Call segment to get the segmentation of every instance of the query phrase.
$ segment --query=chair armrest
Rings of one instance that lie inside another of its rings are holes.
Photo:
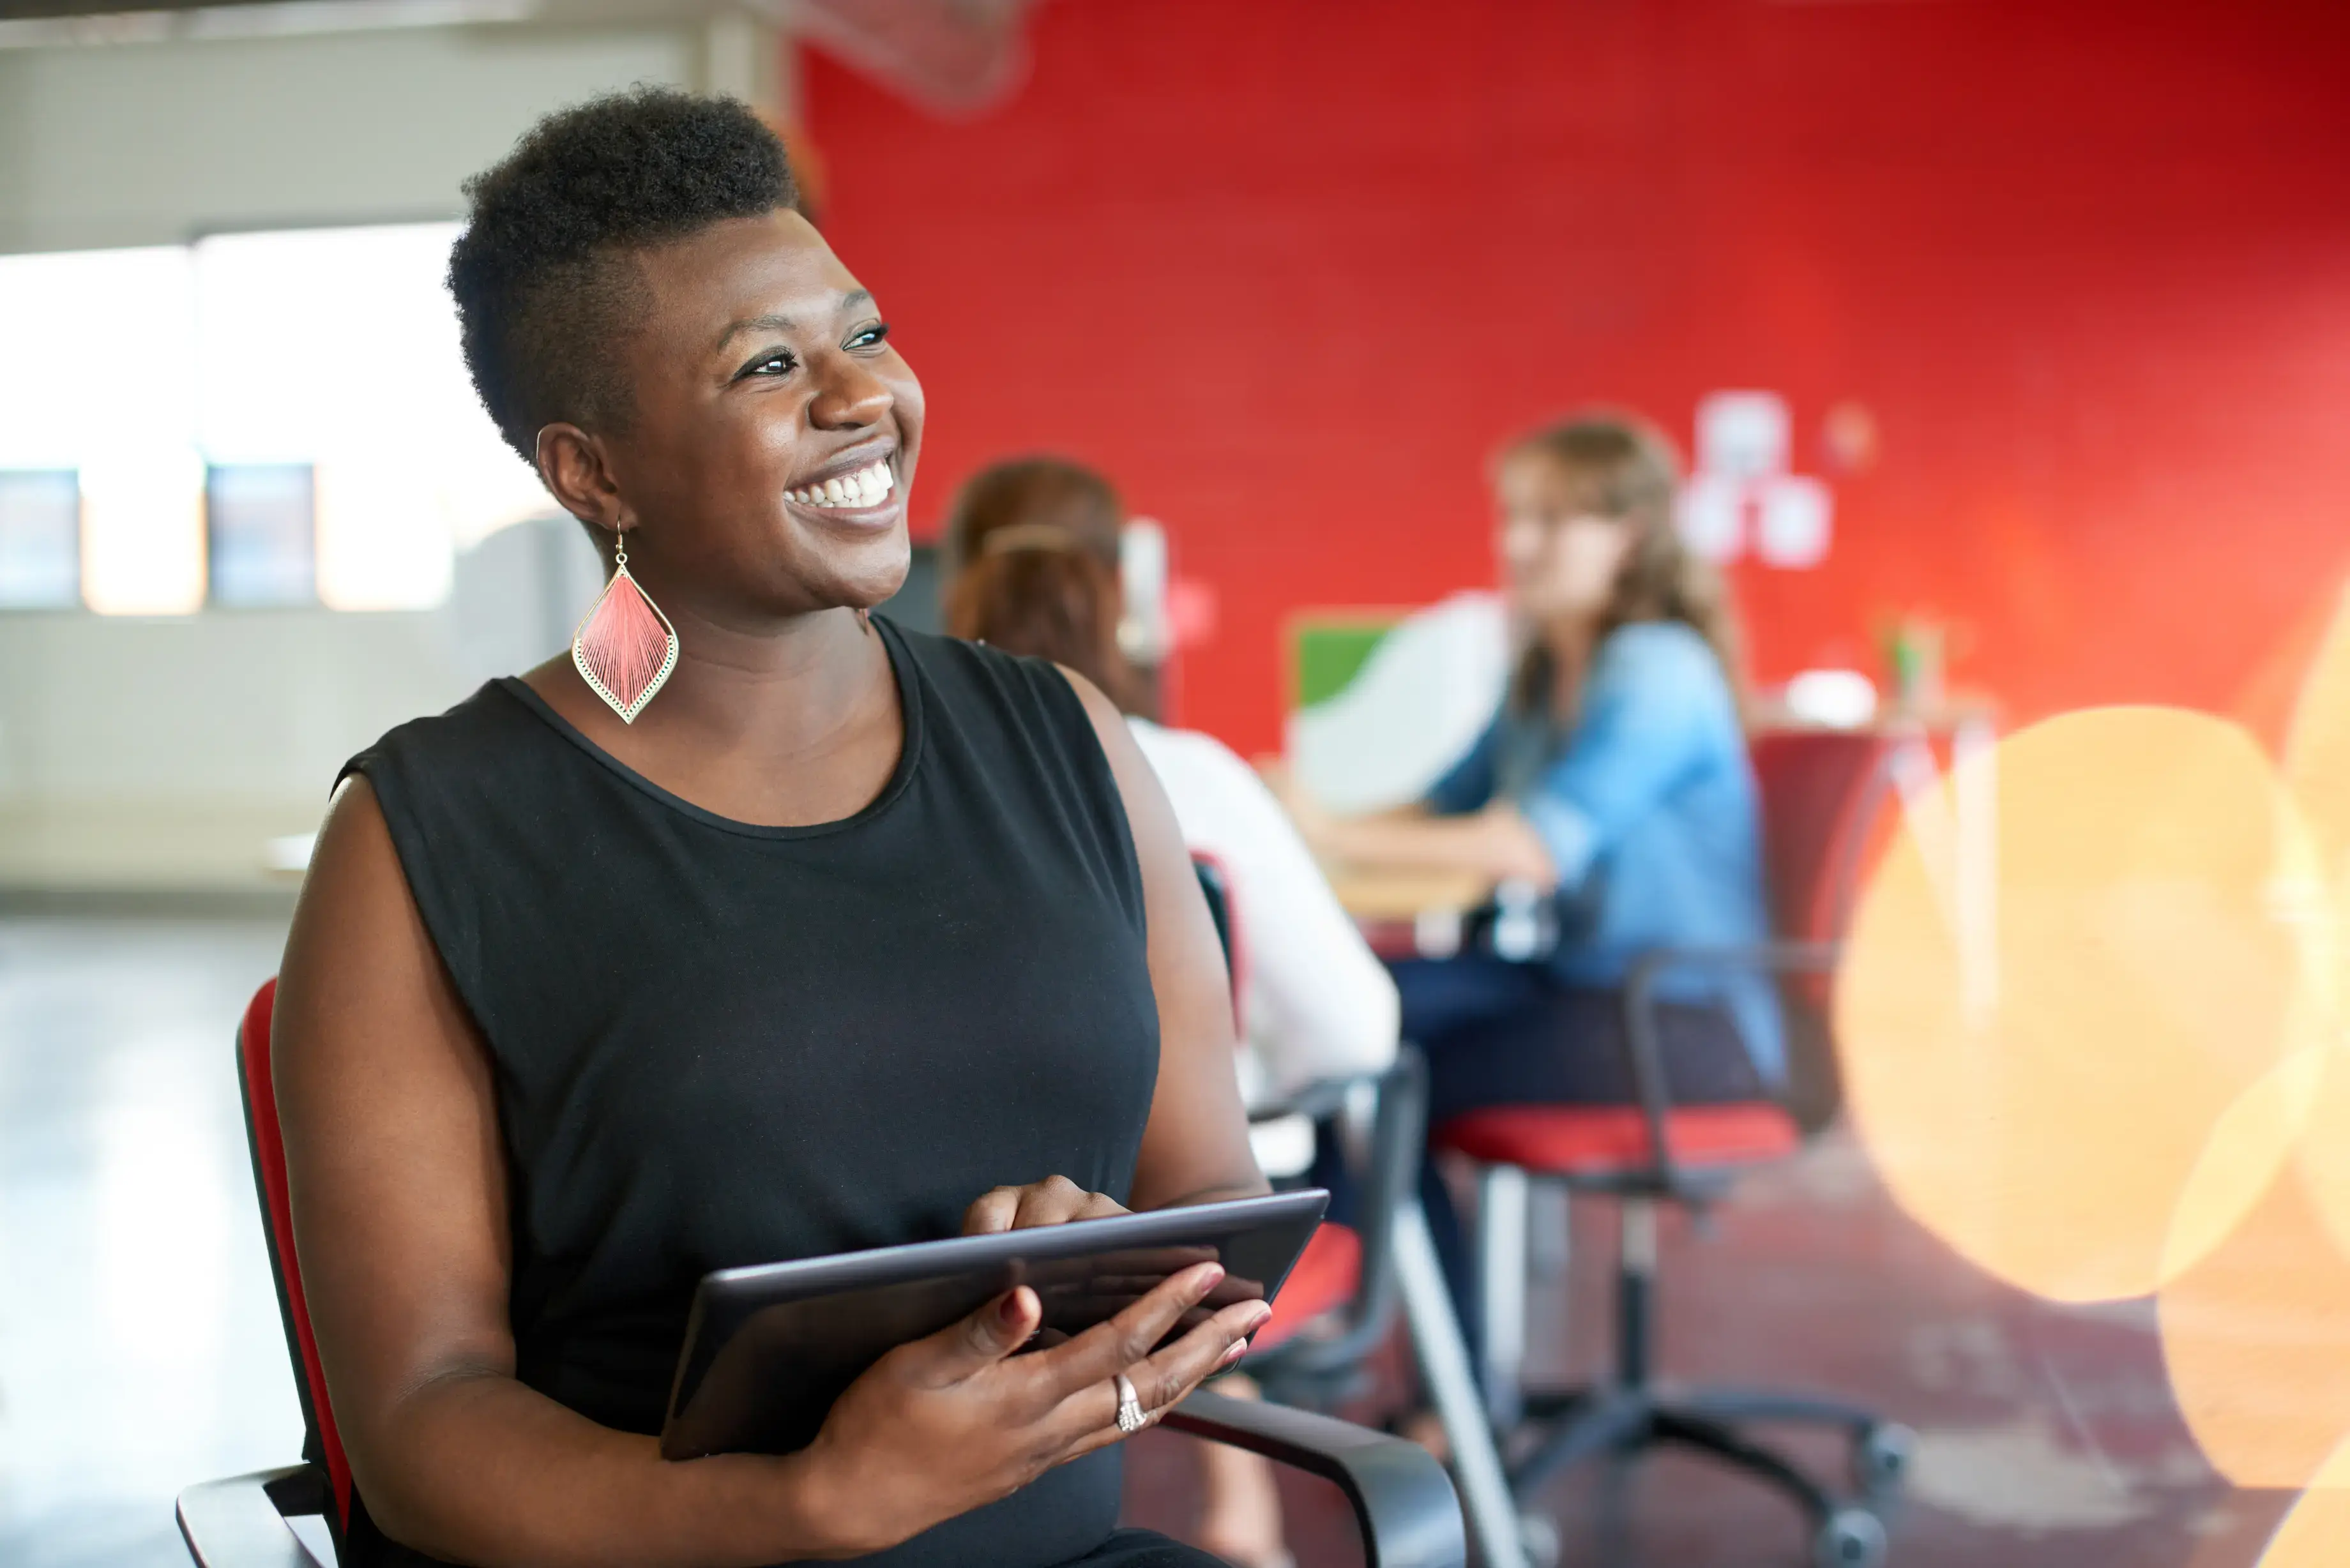
[[[1762,973],[1820,972],[1834,969],[1841,955],[1840,943],[1776,941],[1739,946],[1652,950],[1638,957],[1629,967],[1623,988],[1624,1033],[1631,1075],[1648,1128],[1658,1178],[1668,1190],[1695,1199],[1699,1194],[1675,1172],[1668,1132],[1671,1104],[1653,1011],[1655,988],[1662,974],[1684,969],[1745,970]]]
[[[288,1516],[323,1512],[326,1503],[325,1490],[313,1466],[298,1465],[192,1485],[179,1494],[175,1511],[180,1528],[196,1568],[323,1568],[286,1521]]]
[[[1378,1083],[1382,1073],[1365,1073],[1315,1079],[1303,1085],[1286,1096],[1251,1108],[1249,1117],[1252,1122],[1272,1120],[1289,1116],[1302,1116],[1317,1122],[1334,1116],[1345,1108],[1349,1096],[1359,1085]]]
[[[1833,969],[1843,952],[1840,942],[1772,942],[1711,948],[1659,949],[1642,953],[1629,969],[1627,986],[1651,989],[1658,976],[1671,970],[1700,968],[1719,970],[1743,969],[1764,972],[1816,972]]]
[[[1360,1241],[1359,1284],[1331,1337],[1295,1334],[1251,1361],[1251,1371],[1270,1387],[1291,1376],[1320,1377],[1348,1373],[1365,1360],[1387,1336],[1399,1291],[1392,1251],[1395,1214],[1407,1198],[1416,1192],[1426,1130],[1426,1068],[1419,1051],[1408,1043],[1399,1045],[1394,1061],[1378,1074],[1319,1080],[1314,1088],[1336,1088],[1340,1103],[1347,1093],[1364,1086],[1375,1091],[1369,1146],[1358,1171],[1355,1211],[1347,1220]]]
[[[1362,1534],[1367,1568],[1464,1568],[1468,1557],[1463,1517],[1450,1479],[1438,1460],[1414,1443],[1315,1413],[1260,1401],[1238,1399],[1201,1390],[1186,1398],[1164,1417],[1164,1425],[1201,1438],[1249,1449],[1282,1464],[1314,1473],[1337,1484],[1353,1508]]]

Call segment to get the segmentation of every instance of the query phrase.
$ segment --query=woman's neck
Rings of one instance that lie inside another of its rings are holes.
[[[680,649],[676,670],[632,724],[625,724],[585,685],[566,654],[531,671],[526,681],[562,715],[604,750],[677,795],[723,816],[754,823],[795,826],[836,820],[853,815],[878,794],[896,765],[905,735],[889,653],[864,618],[845,607],[790,617],[751,630],[681,605],[672,617]]]
[[[1562,615],[1545,618],[1533,628],[1533,639],[1547,655],[1553,670],[1548,701],[1555,713],[1562,717],[1573,711],[1597,633],[1597,618],[1585,615]]]
[[[888,661],[876,635],[857,613],[844,608],[812,612],[747,628],[696,612],[689,605],[675,617],[681,657],[671,680],[638,722],[638,730],[713,749],[790,756],[818,746],[870,705],[877,686],[887,686]]]

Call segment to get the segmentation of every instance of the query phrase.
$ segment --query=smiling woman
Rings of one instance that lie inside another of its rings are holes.
[[[478,182],[451,273],[475,384],[503,434],[604,549],[615,580],[574,650],[387,736],[348,765],[305,887],[279,989],[276,1074],[300,1255],[323,1365],[356,1487],[342,1536],[343,1563],[746,1564],[879,1553],[889,1563],[1176,1564],[1206,1560],[1159,1538],[1115,1531],[1122,1378],[1155,1413],[1239,1354],[1267,1309],[1239,1303],[1151,1349],[1217,1282],[1212,1263],[1180,1274],[1097,1331],[1014,1359],[1040,1320],[1024,1287],[876,1365],[800,1453],[662,1462],[653,1443],[695,1283],[705,1271],[1261,1191],[1233,1084],[1230,1013],[1218,945],[1171,814],[1113,707],[1053,665],[908,632],[867,616],[908,573],[905,497],[921,442],[922,395],[869,296],[802,216],[775,139],[739,104],[640,91],[556,115]],[[660,641],[669,674],[604,679]]]

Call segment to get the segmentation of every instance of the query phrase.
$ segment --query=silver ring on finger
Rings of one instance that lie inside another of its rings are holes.
[[[1140,1431],[1149,1424],[1149,1416],[1141,1404],[1135,1386],[1128,1376],[1122,1373],[1116,1376],[1114,1382],[1118,1399],[1115,1421],[1121,1433],[1130,1436]]]

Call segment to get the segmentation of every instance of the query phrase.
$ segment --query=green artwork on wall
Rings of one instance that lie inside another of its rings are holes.
[[[1292,621],[1290,645],[1294,708],[1309,708],[1334,698],[1350,684],[1397,623],[1394,618],[1372,619],[1357,614],[1338,618],[1301,617]]]

